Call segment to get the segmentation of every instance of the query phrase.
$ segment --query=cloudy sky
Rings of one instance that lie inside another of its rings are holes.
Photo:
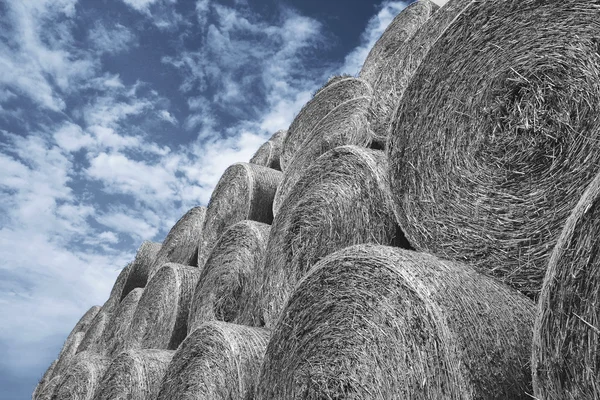
[[[394,16],[408,4],[400,1],[369,1],[293,0],[0,0],[0,321],[0,399],[26,399],[77,320],[90,306],[105,302],[118,271],[130,261],[143,240],[161,241],[175,221],[192,206],[206,203],[224,168],[237,161],[247,161],[258,147],[276,130],[285,128],[314,91],[332,75],[343,73],[357,74],[371,46]]]

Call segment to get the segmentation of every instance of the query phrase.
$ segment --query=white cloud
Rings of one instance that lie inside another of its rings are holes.
[[[135,237],[139,241],[147,239],[151,239],[159,233],[159,226],[149,224],[146,218],[141,218],[129,215],[123,212],[110,212],[96,217],[96,220],[103,225],[115,231],[124,233]]]
[[[130,46],[135,45],[136,38],[132,31],[123,25],[117,24],[109,28],[104,23],[97,22],[94,27],[89,33],[89,40],[95,49],[102,53],[118,53],[127,50]]]
[[[165,110],[161,110],[159,113],[160,118],[174,125],[177,125],[177,120],[169,111]]]
[[[135,9],[139,11],[148,11],[149,7],[153,4],[157,2],[157,0],[123,0],[126,4]]]

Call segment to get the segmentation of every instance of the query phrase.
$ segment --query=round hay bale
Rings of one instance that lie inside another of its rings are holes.
[[[372,95],[372,89],[368,83],[360,79],[348,76],[330,78],[328,83],[315,94],[313,98],[300,111],[291,124],[284,140],[280,160],[281,167],[282,171],[286,171],[289,164],[294,157],[296,153],[303,145],[304,141],[311,133],[320,120],[341,104],[354,98],[368,96]]]
[[[187,337],[176,352],[163,380],[157,399],[162,400],[178,399],[215,400],[243,399],[252,398],[258,375],[270,334],[269,330],[238,325],[218,321],[214,321],[202,325]]]
[[[103,310],[110,314],[111,314],[118,305],[124,296],[123,295],[123,291],[127,282],[128,278],[132,268],[132,262],[125,267],[120,272],[111,291],[109,298],[102,307]]]
[[[81,317],[67,337],[65,343],[58,356],[57,361],[61,357],[63,353],[69,346],[69,349],[73,341],[76,334],[82,332],[84,335],[92,321],[93,321],[97,314],[101,309],[101,307],[96,305],[92,307]],[[77,342],[77,346],[80,344]]]
[[[203,267],[215,244],[227,228],[236,223],[245,220],[250,220],[270,224],[273,218],[273,199],[278,186],[281,180],[282,173],[269,168],[247,163],[235,163],[226,170],[214,190],[210,199],[203,229],[201,242],[198,248],[198,267]]]
[[[242,311],[247,305],[249,291],[256,290],[251,286],[251,276],[262,264],[270,229],[269,225],[253,221],[243,221],[233,225],[226,231],[217,242],[202,271],[195,290],[188,321],[188,333],[192,332],[201,324],[208,321],[216,320],[235,323],[240,323]]]
[[[90,325],[82,339],[80,344],[77,349],[77,353],[87,351],[102,355],[105,355],[105,348],[101,339],[104,331],[107,325],[111,315],[106,312],[103,307],[102,307],[90,324]]]
[[[388,143],[391,181],[396,204],[396,215],[407,236],[417,249],[450,259],[465,261],[533,297],[540,289],[550,254],[570,213],[600,166],[600,57],[596,40],[600,25],[597,2],[569,0],[553,4],[527,0],[521,1],[472,2],[450,25],[424,59],[407,89],[397,112]]]
[[[60,353],[57,359],[56,364],[52,373],[52,378],[61,375],[64,371],[70,364],[77,351],[78,348],[85,335],[85,332],[81,331],[71,335],[66,340]]]
[[[387,177],[387,160],[383,152],[354,146],[342,146],[328,152],[316,160],[305,172],[283,204],[272,225],[259,284],[253,285],[262,289],[257,302],[259,309],[252,314],[259,316],[263,314],[265,326],[272,327],[278,319],[281,311],[299,279],[324,256],[348,246],[364,243],[373,243],[409,247],[394,219],[392,198]]]
[[[151,268],[149,278],[166,263],[170,262],[184,265],[197,266],[198,244],[202,235],[202,229],[204,224],[207,208],[199,206],[193,208],[186,213],[172,228],[165,239],[159,251]]]
[[[70,367],[66,369],[51,398],[54,400],[92,400],[107,369],[110,363],[109,359],[103,356],[87,351],[77,354],[74,358]]]
[[[32,400],[49,400],[53,399],[56,389],[62,378],[60,375],[57,375],[48,380],[48,382],[42,387],[38,393],[34,393]]]
[[[112,400],[117,399],[140,400],[155,399],[168,366],[175,352],[166,350],[155,350],[147,349],[145,350],[128,350],[118,355],[111,363],[106,373],[103,378],[94,400]]]
[[[367,116],[367,111],[371,98],[366,96],[352,99],[339,105],[317,123],[310,135],[305,139],[302,148],[298,149],[294,157],[283,175],[283,179],[277,190],[273,203],[273,214],[276,216],[282,203],[309,166],[320,156],[326,152],[336,147],[346,145],[356,145],[365,147],[371,142],[372,136],[368,127]]]
[[[158,271],[148,283],[139,301],[133,317],[126,341],[127,348],[136,349],[156,349],[175,350],[187,334],[187,322],[190,306],[199,276],[200,270],[195,267],[172,263],[167,263]]]
[[[144,241],[138,250],[135,258],[130,267],[130,271],[120,297],[119,302],[131,291],[136,288],[142,288],[146,286],[150,273],[151,269],[158,254],[161,248],[162,244],[148,241]]]
[[[32,395],[32,400],[36,400],[44,388],[51,378],[55,367],[58,360],[54,360],[44,374],[36,386]]]
[[[115,310],[102,334],[101,342],[104,346],[106,355],[113,357],[117,354],[125,350],[127,334],[129,330],[136,309],[144,290],[143,288],[136,288],[129,293],[121,302]]]
[[[261,370],[256,399],[490,399],[528,399],[531,392],[531,375],[528,363],[535,307],[531,300],[510,288],[463,265],[441,260],[429,255],[386,246],[360,245],[347,248],[323,259],[297,286],[273,332]]]
[[[541,399],[600,399],[600,239],[600,227],[597,223],[600,219],[600,175],[597,175],[585,192],[568,219],[551,256],[538,303],[538,312],[534,330],[532,361],[533,381],[535,396]]]
[[[281,171],[280,158],[283,142],[287,134],[287,130],[279,130],[266,142],[259,148],[250,161],[250,163],[263,166]]]

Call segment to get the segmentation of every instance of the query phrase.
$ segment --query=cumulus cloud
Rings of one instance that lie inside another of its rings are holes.
[[[96,22],[95,26],[88,34],[89,39],[93,47],[99,52],[113,54],[124,51],[136,44],[137,38],[130,29],[118,23],[108,28],[105,23],[100,22]]]

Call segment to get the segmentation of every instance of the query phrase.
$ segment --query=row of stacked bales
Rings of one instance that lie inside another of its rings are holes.
[[[600,398],[600,240],[600,169],[598,165],[600,86],[600,1],[567,0],[562,2],[451,0],[440,9],[428,0],[418,0],[397,16],[372,49],[358,77],[332,77],[304,107],[287,130],[276,132],[248,163],[236,163],[225,171],[206,208],[194,207],[174,226],[162,244],[144,243],[132,263],[122,270],[107,303],[84,314],[34,392],[34,399],[369,399],[587,399]]]

